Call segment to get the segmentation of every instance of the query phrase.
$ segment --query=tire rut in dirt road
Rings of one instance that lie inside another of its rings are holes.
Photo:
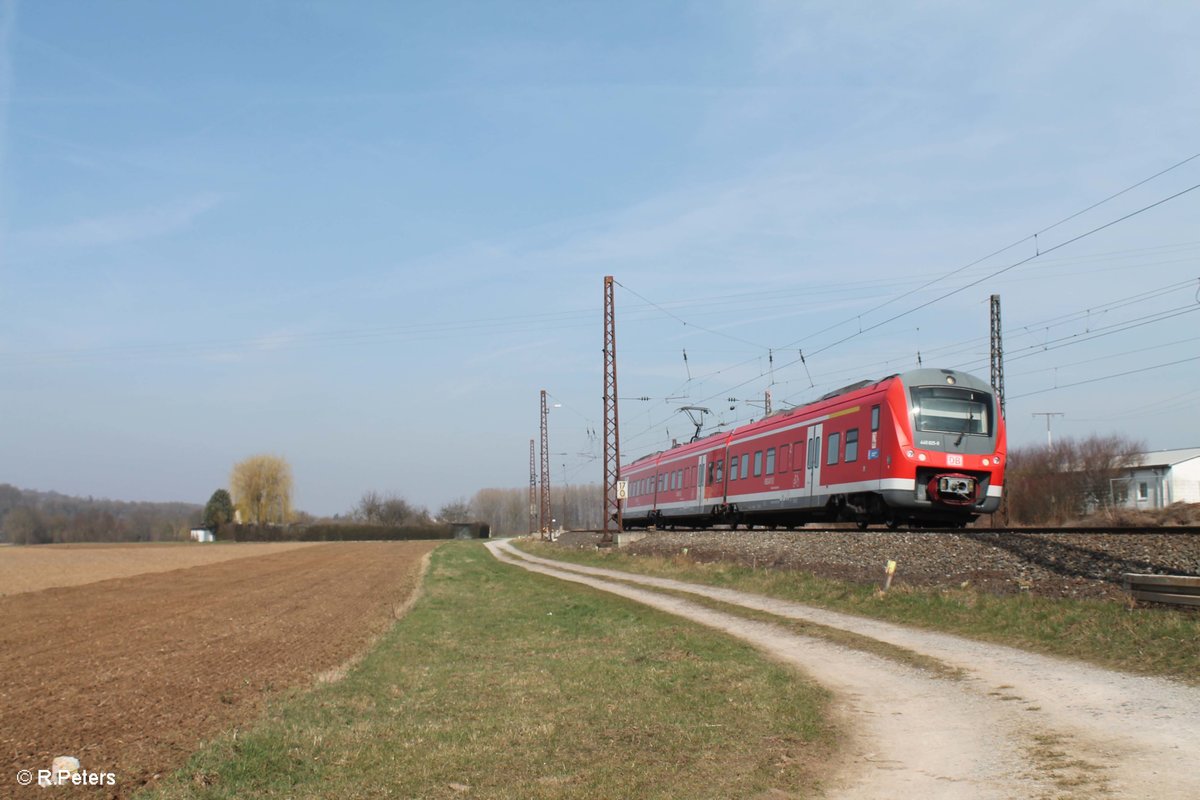
[[[504,542],[489,545],[497,557],[530,569],[610,591],[733,634],[804,670],[843,698],[849,728],[858,738],[848,753],[850,763],[832,796],[851,798],[896,796],[965,797],[1133,797],[1189,798],[1200,796],[1200,776],[1190,762],[1195,742],[1200,741],[1200,691],[1168,681],[1121,674],[1081,664],[741,592],[553,561],[517,552]],[[923,671],[665,595],[636,588],[629,584],[687,593],[759,612],[844,630],[922,654],[963,671],[964,681],[948,681]]]

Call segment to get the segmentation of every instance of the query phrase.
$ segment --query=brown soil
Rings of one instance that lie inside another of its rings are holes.
[[[270,692],[311,684],[315,677],[355,656],[397,616],[418,586],[424,557],[436,546],[435,542],[330,543],[193,568],[0,597],[0,770],[0,796],[43,796],[36,786],[24,790],[14,781],[19,769],[47,769],[55,755],[75,755],[87,771],[116,773],[116,788],[68,790],[64,796],[125,797],[181,764],[205,739],[256,716]]]
[[[245,543],[73,544],[0,548],[0,596],[57,587],[81,585],[111,579],[192,567],[312,546],[312,543],[288,542],[284,543]]]

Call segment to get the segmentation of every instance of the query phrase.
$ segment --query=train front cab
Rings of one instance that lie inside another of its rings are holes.
[[[888,389],[888,407],[893,411],[897,446],[891,449],[885,468],[892,477],[882,490],[889,525],[904,522],[920,524],[965,524],[982,514],[994,512],[1000,503],[1006,454],[1004,422],[990,386],[974,376],[952,370],[924,369],[901,374]]]

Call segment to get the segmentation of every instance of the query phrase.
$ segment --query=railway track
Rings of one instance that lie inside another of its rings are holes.
[[[790,569],[859,582],[878,582],[883,564],[892,559],[899,563],[898,581],[909,584],[952,587],[968,585],[1000,593],[1026,592],[1054,596],[1122,597],[1121,576],[1126,572],[1200,576],[1200,534],[1199,527],[1111,528],[1064,528],[870,529],[815,527],[790,531],[761,529],[745,530],[651,531],[643,538],[623,548],[627,552],[686,557],[702,561],[730,561],[757,568]],[[590,544],[598,541],[599,533],[575,533],[564,536],[563,543]]]

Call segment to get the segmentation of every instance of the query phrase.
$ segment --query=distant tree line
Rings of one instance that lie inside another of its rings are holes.
[[[358,523],[347,521],[285,525],[243,525],[229,524],[221,525],[215,536],[220,541],[257,542],[299,541],[304,542],[333,541],[376,541],[449,539],[454,537],[454,530],[448,525],[435,523],[427,519],[423,521],[400,526]]]
[[[468,503],[471,519],[489,523],[493,537],[528,533],[530,514],[528,487],[518,489],[490,488],[478,490]],[[603,525],[603,499],[602,488],[597,484],[569,485],[551,488],[551,508],[555,526],[570,529],[597,529]],[[534,511],[536,516],[538,509],[536,500]]]
[[[8,484],[0,484],[0,540],[15,544],[95,542],[168,541],[186,538],[188,529],[200,521],[202,509],[199,505],[175,502],[162,503],[118,501],[103,499],[73,497],[53,492],[23,490]]]

